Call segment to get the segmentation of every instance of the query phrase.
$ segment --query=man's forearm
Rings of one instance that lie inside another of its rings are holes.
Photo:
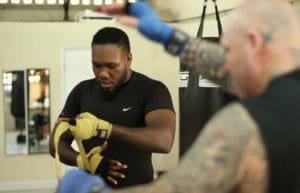
[[[150,127],[130,128],[114,124],[113,126],[112,137],[113,138],[124,143],[128,145],[130,145],[136,148],[144,151],[148,151],[158,153],[168,153],[171,149],[173,143],[174,137],[173,131],[172,133],[167,130],[154,128]]]
[[[59,148],[60,160],[64,163],[71,166],[76,166],[78,165],[77,160],[77,156],[80,154],[74,150],[71,146],[71,145],[64,142],[60,142]]]
[[[181,64],[187,66],[188,69],[196,71],[200,73],[202,77],[211,81],[217,84],[223,89],[231,93],[235,93],[232,84],[231,79],[228,74],[224,71],[223,67],[225,60],[226,54],[224,48],[219,44],[211,42],[198,38],[197,39],[193,39],[189,41],[180,55],[180,60]]]

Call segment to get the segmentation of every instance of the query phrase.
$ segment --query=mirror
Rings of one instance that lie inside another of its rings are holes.
[[[49,73],[49,69],[27,69],[23,70],[10,70],[3,72],[4,105],[4,117],[6,154],[25,154],[44,153],[48,153],[48,142],[50,131],[50,116]]]
[[[7,71],[3,73],[3,78],[4,100],[4,115],[5,137],[6,153],[9,154],[20,154],[20,153],[24,154],[28,153],[28,150],[26,141],[25,110],[25,72],[20,70],[21,71]]]

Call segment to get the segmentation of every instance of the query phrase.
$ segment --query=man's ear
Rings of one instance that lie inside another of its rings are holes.
[[[131,65],[132,61],[132,55],[133,54],[129,53],[127,55],[127,64],[130,65]]]
[[[260,50],[264,44],[264,39],[262,35],[259,31],[253,29],[249,29],[247,33],[247,37],[250,45],[254,52],[256,52]]]
[[[256,59],[259,64],[261,64],[265,65],[267,61],[268,55],[267,49],[265,49],[269,42],[272,41],[272,37],[271,36],[267,34],[263,34],[259,31],[254,29],[249,29],[247,35],[249,45],[251,52],[252,57]]]

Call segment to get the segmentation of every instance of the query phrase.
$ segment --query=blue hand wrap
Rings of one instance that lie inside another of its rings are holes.
[[[153,10],[150,5],[145,2],[141,1],[137,1],[139,2],[133,3],[131,4],[128,10],[129,14],[134,16],[138,18],[139,21],[138,26],[138,30],[144,35],[150,39],[157,42],[163,43],[164,46],[168,45],[169,42],[172,35],[175,29],[165,24],[158,16]]]
[[[93,175],[83,170],[75,169],[68,171],[64,176],[60,182],[56,191],[56,193],[106,193],[110,191],[111,191],[102,179],[98,176]]]

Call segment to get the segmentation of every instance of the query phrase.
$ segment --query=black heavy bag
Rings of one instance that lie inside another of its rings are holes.
[[[189,71],[188,82],[187,87],[183,87],[179,88],[180,118],[180,137],[179,141],[180,151],[179,153],[181,157],[191,145],[200,132],[204,125],[211,117],[214,113],[226,104],[236,99],[235,97],[226,93],[219,88],[213,83],[201,78],[201,74],[197,72],[193,71]],[[220,37],[222,33],[222,27],[220,19],[217,5],[215,0],[213,0],[216,14],[217,25],[218,29],[219,35],[218,37],[203,37],[203,29],[205,16],[206,12],[207,0],[204,1],[204,2],[200,24],[197,35],[197,37],[208,40],[208,41],[219,42]],[[180,68],[181,74],[186,74],[187,70],[184,65],[181,64]]]

